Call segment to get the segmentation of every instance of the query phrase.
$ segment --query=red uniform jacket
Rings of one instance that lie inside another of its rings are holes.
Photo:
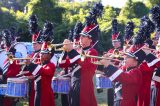
[[[82,62],[80,62],[81,68],[82,66],[81,72],[80,80],[81,79],[80,83],[81,81],[80,86],[81,86],[80,91],[80,106],[97,106],[96,97],[95,99],[94,90],[93,77],[95,73],[95,71],[97,67],[97,66],[92,63],[91,62],[91,58],[87,58]],[[86,53],[89,53],[87,54],[92,55],[97,56],[98,54],[96,50],[92,48],[86,51]]]
[[[29,106],[34,106],[35,90],[34,87],[34,79],[32,79],[30,85],[31,89],[30,87],[29,96]],[[31,54],[31,56],[33,59],[33,63],[36,64],[40,64],[40,55],[39,50],[38,52]],[[25,74],[25,76],[29,76],[33,74],[29,73],[27,74]],[[26,71],[28,70],[23,70]]]
[[[76,56],[77,58],[71,58],[73,59],[68,58],[65,57],[67,56],[64,56],[61,62],[60,66],[63,67],[68,67],[71,62],[75,61],[75,60],[76,59],[76,61],[80,66],[81,66],[80,71],[80,106],[97,106],[96,97],[95,99],[94,90],[93,77],[95,73],[96,68],[97,66],[92,63],[91,62],[91,58],[87,58],[83,61],[81,61],[79,56]],[[92,55],[97,56],[98,54],[96,50],[92,48],[89,48],[83,51],[86,52],[88,54]],[[66,60],[64,59],[66,58]]]
[[[137,106],[137,103],[136,98],[140,90],[140,89],[142,82],[142,74],[139,68],[134,68],[128,71],[124,71],[121,69],[119,69],[113,66],[108,66],[110,67],[105,68],[105,74],[108,75],[109,75],[109,79],[112,81],[119,81],[122,85],[122,97],[120,102],[120,106]],[[115,72],[113,71],[116,70]],[[108,73],[107,71],[108,69]]]
[[[152,54],[148,54],[146,58],[147,63],[148,67],[152,68],[153,69],[159,68],[160,66],[160,59],[158,58],[156,58],[156,56]],[[159,90],[157,90],[157,96],[156,100],[157,98],[156,102],[156,106],[160,106],[160,101],[159,103],[160,99],[160,94]],[[160,86],[157,85],[159,85],[157,81],[156,85],[157,89],[160,89],[157,87],[160,87]],[[158,79],[157,80],[159,79],[157,75],[157,78],[154,78],[154,80]]]
[[[159,74],[158,76],[156,76],[159,80],[157,81],[155,81],[155,83],[157,90],[157,95],[156,102],[156,106],[160,106],[160,76]],[[158,53],[158,57],[160,60],[160,53]],[[159,67],[160,67],[160,66],[159,65]]]
[[[157,89],[157,93],[156,102],[156,106],[160,106],[160,75],[156,75],[155,77],[159,80],[155,81],[155,84]],[[160,71],[160,70],[156,70],[159,71]]]
[[[147,60],[147,65],[150,67],[155,69],[160,67],[160,59],[158,58],[156,58],[156,56],[152,54],[149,54],[147,57],[146,62]],[[156,100],[157,98],[156,102],[156,106],[160,106],[160,101],[159,103],[160,99],[160,92],[159,91],[160,87],[159,84],[160,86],[159,82],[156,82],[157,92],[157,96]],[[154,76],[154,80],[160,80],[160,77],[156,76],[155,78]]]
[[[3,78],[4,82],[7,82],[7,79],[11,77],[12,79],[12,77],[16,77],[16,75],[20,72],[21,68],[21,66],[16,64],[16,61],[13,62],[13,64],[10,64],[9,61],[6,60],[5,65],[4,63],[4,67],[3,71],[4,69],[3,74]],[[3,101],[4,106],[11,106],[13,104],[14,100],[14,99],[9,97],[5,97]]]
[[[147,66],[146,62],[142,63],[140,66],[140,70],[142,73],[142,79],[143,83],[142,81],[142,87],[141,85],[140,91],[138,95],[138,102],[137,106],[150,106],[150,89],[152,77],[154,70],[155,69],[151,67],[151,68]]]
[[[68,71],[71,79],[70,80],[71,84],[70,82],[70,88],[68,96],[68,100],[69,106],[80,106],[80,73],[81,67],[78,63],[79,60],[80,62],[80,57],[79,53],[75,50],[74,49],[72,50],[71,51],[67,53],[68,52],[63,52],[61,55],[60,59],[59,60],[59,65],[63,68],[65,68],[66,74]]]
[[[7,80],[7,79],[11,77],[12,79],[12,77],[16,77],[17,73],[18,75],[21,69],[21,66],[16,63],[18,62],[15,61],[11,64],[10,64],[8,59],[7,59],[4,64],[3,71],[3,77],[6,82]]]
[[[40,88],[35,88],[36,90],[40,89],[41,93],[40,94],[40,101],[37,102],[40,102],[40,106],[55,106],[54,97],[53,91],[51,87],[52,78],[54,74],[55,70],[55,65],[53,63],[49,62],[48,63],[42,66],[40,65],[37,66],[37,64],[35,68],[29,67],[28,65],[29,70],[28,68],[29,71],[30,69],[31,68],[33,69],[31,69],[33,72],[31,73],[34,75],[39,75],[39,77],[35,80],[35,84],[37,84],[37,83],[40,79]]]

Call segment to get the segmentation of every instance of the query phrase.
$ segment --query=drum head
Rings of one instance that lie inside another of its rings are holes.
[[[0,88],[6,88],[7,86],[7,84],[0,84]]]
[[[19,43],[21,42],[17,43],[13,45],[16,50],[17,53],[18,51],[18,54],[21,54],[21,57],[26,57],[27,55],[27,49],[24,43]]]
[[[4,50],[1,50],[0,53],[0,68],[4,69],[3,68],[3,66],[6,59],[8,58],[6,54],[8,53]]]
[[[52,80],[70,80],[70,78],[68,77],[58,76],[60,77],[53,77]]]
[[[29,54],[29,55],[33,53],[34,51],[32,44],[33,43],[27,42],[24,43],[27,49],[27,54]]]
[[[27,82],[29,80],[26,78],[8,78],[7,81],[8,82],[21,83]]]

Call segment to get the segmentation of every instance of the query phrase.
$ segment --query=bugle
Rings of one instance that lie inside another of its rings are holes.
[[[28,57],[24,58],[14,58],[13,55],[9,55],[8,58],[12,60],[30,60],[33,59]]]
[[[8,57],[10,64],[12,64],[14,60],[19,60],[19,61],[24,60],[32,60],[34,58],[25,57],[27,58],[16,58],[12,55],[8,55]],[[18,62],[16,61],[16,64],[22,65],[26,65],[26,62]]]
[[[49,42],[48,45],[48,49],[51,51],[54,47],[55,51],[64,51],[65,49],[63,47],[64,45],[73,44],[73,45],[75,49],[79,47],[80,47],[79,42],[75,42],[65,43],[53,44]],[[59,47],[60,47],[60,48],[59,49]]]
[[[87,58],[91,58],[91,62],[94,64],[99,65],[103,65],[99,62],[101,61],[98,61],[98,60],[103,59],[108,60],[121,62],[123,60],[115,59],[114,59],[110,57],[105,57],[95,56],[87,54],[83,54],[82,56],[81,54],[81,61],[83,61]],[[95,60],[96,58],[97,60]]]
[[[117,49],[116,49],[112,52],[114,53],[110,53],[104,52],[106,53],[103,53],[108,55],[108,57],[113,58],[119,59],[123,59],[123,55],[126,53],[122,51],[120,51]]]
[[[73,42],[69,42],[71,43],[66,43],[54,44],[48,43],[48,49],[51,51],[54,47],[55,51],[63,51],[64,49],[63,47],[59,48],[56,48],[62,46],[69,44],[73,44]]]

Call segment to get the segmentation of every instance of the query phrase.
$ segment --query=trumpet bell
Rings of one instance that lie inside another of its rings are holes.
[[[160,45],[157,45],[156,48],[157,52],[158,51],[160,50]]]
[[[81,56],[81,61],[84,61],[86,57],[85,56]]]
[[[57,49],[57,47],[63,46],[69,44],[73,44],[73,42],[67,43],[54,44],[51,44],[49,41],[47,45],[49,51],[52,51],[50,50],[55,49],[55,51],[62,51],[66,50],[62,47]]]
[[[62,51],[66,50],[62,47],[60,48],[55,48],[55,51]]]

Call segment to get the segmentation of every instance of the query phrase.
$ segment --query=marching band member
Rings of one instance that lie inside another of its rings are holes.
[[[32,57],[36,58],[31,61],[35,64],[41,64],[40,57],[40,50],[42,46],[42,44],[43,40],[45,42],[49,42],[47,41],[51,40],[51,37],[53,33],[53,27],[52,23],[51,23],[47,21],[46,21],[43,28],[41,35],[39,30],[38,34],[37,32],[37,28],[31,28],[32,30],[32,32],[34,32],[32,36],[32,41],[33,47],[35,51],[33,56]],[[34,106],[35,102],[35,98],[38,98],[34,96],[36,95],[34,95],[36,89],[36,93],[37,91],[37,86],[36,86],[33,84],[38,82],[36,82],[39,77],[38,76],[40,75],[36,75],[36,77],[35,75],[33,80],[35,81],[32,81],[32,88],[33,88],[35,89],[30,89],[31,92],[29,93],[31,93],[30,98],[30,106]],[[55,60],[55,56],[53,55],[52,59],[51,57],[51,61],[56,67],[56,63],[57,64]],[[34,17],[33,19],[33,23],[35,21]],[[37,25],[32,25],[35,26]],[[36,24],[35,22],[34,24]],[[33,76],[32,74],[31,76]]]
[[[155,82],[156,92],[157,90],[156,95],[155,106],[159,106],[160,104],[158,101],[160,101],[160,68],[157,68],[155,74],[153,75],[153,79]],[[159,48],[160,44],[160,39],[159,39],[156,49],[157,50],[157,54],[156,54],[159,59],[160,57],[160,46]]]
[[[117,26],[118,22],[117,24],[117,19],[113,19],[112,22],[112,44],[114,48],[110,49],[107,53],[111,53],[112,54],[116,48],[117,49],[120,51],[122,51],[121,44],[120,34],[121,33],[117,32]]]
[[[65,44],[64,47],[65,52],[61,58],[60,58],[59,62],[63,67],[67,67],[70,69],[71,77],[71,88],[69,94],[69,102],[70,106],[97,106],[96,98],[95,97],[94,92],[93,77],[95,73],[96,67],[96,65],[91,62],[91,58],[87,58],[82,61],[81,58],[81,54],[85,53],[86,54],[97,56],[98,55],[97,51],[91,46],[94,46],[98,38],[99,31],[99,27],[96,20],[97,16],[98,13],[94,12],[100,9],[100,12],[102,12],[103,7],[101,3],[97,4],[96,5],[92,12],[91,10],[90,16],[86,17],[86,25],[80,34],[80,45],[82,50],[76,51],[73,47],[70,40],[66,39],[65,39],[63,43]]]
[[[68,96],[70,95],[66,94],[61,94],[61,105],[64,106],[69,106],[69,97]],[[59,61],[59,67],[63,68],[63,69],[59,74],[59,76],[61,76],[69,74],[69,70],[70,71],[68,67],[64,67],[63,65],[64,64]],[[73,30],[72,28],[69,32],[69,34],[68,39],[73,42]],[[61,58],[65,59],[67,57],[64,57],[64,55],[65,51],[64,50],[61,54],[60,59],[63,59]],[[66,56],[67,56],[67,55],[66,54]]]
[[[49,51],[47,46],[47,42],[44,42],[41,49],[40,56],[41,61],[41,65],[38,65],[33,63],[29,64],[30,62],[26,63],[30,65],[26,66],[24,70],[29,70],[34,76],[37,75],[34,83],[35,85],[35,91],[34,106],[55,106],[54,100],[54,96],[53,91],[51,87],[51,83],[53,75],[54,75],[55,69],[55,63],[54,65],[52,61],[50,61],[53,55],[54,55],[54,51]]]
[[[146,55],[144,51],[140,49],[142,47],[139,45],[134,45],[132,46],[131,46],[125,56],[124,60],[124,64],[127,70],[125,71],[120,68],[119,69],[111,64],[111,62],[104,59],[100,61],[102,62],[100,63],[104,64],[105,68],[104,67],[105,74],[111,81],[120,82],[119,85],[120,83],[119,89],[116,89],[115,91],[115,95],[114,106],[137,106],[136,98],[140,90],[140,89],[142,82],[142,74],[139,67],[138,67],[145,58],[145,54]]]
[[[32,42],[33,46],[32,44],[34,51],[31,55],[32,56],[28,56],[33,58],[32,62],[35,64],[40,64],[40,51],[42,44],[42,42],[39,42],[37,38],[39,37],[35,35],[32,35]],[[28,77],[29,79],[29,106],[34,106],[34,98],[35,94],[34,83],[35,78],[34,77],[31,73],[25,73],[24,75]],[[28,70],[24,70],[24,72],[26,71]]]
[[[140,91],[138,95],[138,101],[137,105],[140,106],[149,106],[150,102],[150,89],[151,81],[154,70],[153,68],[149,68],[146,63],[147,62],[141,62],[143,63],[139,66],[142,67],[142,66],[144,67],[140,69],[142,70],[140,70],[142,74],[142,86],[140,87]],[[150,38],[150,34],[154,31],[155,28],[154,25],[149,18],[150,17],[145,16],[141,18],[141,25],[139,31],[138,30],[137,36],[138,36],[142,37],[145,41],[144,42],[145,46],[144,44],[143,49],[145,51],[144,49],[146,48],[155,50],[154,49],[155,47],[154,48],[153,42]]]
[[[79,45],[76,44],[78,43],[80,38],[80,34],[79,34],[82,30],[82,23],[81,22],[77,22],[74,28],[74,30],[70,30],[68,38],[70,41],[73,41],[73,48],[75,49],[79,49],[78,45],[79,47]],[[61,95],[62,106],[69,106],[68,99],[68,95],[64,94]],[[67,74],[69,73],[69,68],[67,67],[66,66],[64,70],[66,70],[62,72],[64,73]],[[60,67],[62,65],[60,62]]]
[[[128,49],[131,44],[132,46],[133,41],[132,40],[134,34],[134,30],[135,26],[133,22],[131,21],[127,22],[127,23],[125,27],[125,31],[124,40],[123,50],[124,52],[128,50],[126,49]]]
[[[74,74],[71,74],[71,90],[69,92],[69,106],[79,106],[79,99],[80,91],[79,93],[80,87],[80,77],[79,79],[80,75],[80,70],[79,72],[80,66],[76,63],[79,61],[80,57],[80,55],[75,51],[77,50],[73,50],[72,49],[73,49],[73,45],[69,45],[71,46],[70,48],[71,50],[69,50],[68,50],[67,46],[68,48],[68,45],[64,45],[65,52],[63,52],[59,60],[59,65],[61,68],[65,68],[66,73],[69,73],[73,71],[74,70],[76,70],[72,73]],[[70,40],[66,40],[68,39],[64,40],[64,43],[70,43]],[[71,53],[70,51],[71,51],[72,50],[72,51]],[[66,52],[68,51],[70,52]]]
[[[87,58],[82,62],[80,63],[81,67],[80,76],[80,106],[87,106],[91,105],[93,106],[97,106],[96,98],[95,97],[94,92],[93,77],[95,73],[95,71],[97,67],[98,66],[94,65],[91,61],[91,58]],[[91,44],[95,42],[94,36],[96,38],[98,35],[98,29],[99,31],[98,27],[100,26],[96,25],[88,25],[90,26],[86,26],[82,31],[80,38],[80,44],[84,53],[87,54],[97,56],[98,54],[98,53],[93,47],[92,48],[93,44]]]
[[[94,92],[93,77],[95,73],[96,67],[97,66],[92,63],[90,58],[85,59],[83,62],[81,62],[80,57],[81,57],[79,53],[75,50],[73,49],[73,45],[71,44],[65,44],[64,47],[66,51],[65,56],[69,57],[67,58],[62,60],[61,63],[65,62],[64,66],[66,67],[69,66],[71,70],[71,89],[69,93],[69,100],[70,106],[97,106],[96,97],[95,99]],[[85,53],[89,53],[91,55],[97,55],[97,54],[96,50],[90,47],[90,46],[92,42],[91,38],[88,33],[90,31],[88,30],[98,26],[88,26],[87,30],[84,30],[81,32],[85,31],[86,33],[86,35],[84,35],[84,34],[80,36],[80,43]],[[70,43],[70,41],[66,39],[65,38],[64,43]],[[86,29],[86,27],[84,28]]]
[[[4,83],[6,83],[8,78],[12,77],[10,78],[16,77],[16,75],[20,72],[21,66],[19,65],[17,65],[17,61],[15,61],[17,60],[13,61],[12,65],[9,60],[8,58],[4,63],[3,69],[3,73],[2,78]],[[9,30],[3,30],[3,37],[4,37],[6,52],[7,50],[9,56],[10,54],[14,56],[16,51],[17,50],[13,48],[11,44],[12,44],[12,41],[11,36]],[[16,105],[17,100],[16,102],[15,99],[10,97],[5,97],[3,101],[3,105],[5,106]]]
[[[152,103],[151,106],[154,105],[155,106],[159,106],[160,104],[158,101],[160,101],[160,78],[159,80],[160,73],[159,75],[160,71],[160,68],[157,68],[155,74],[153,74],[153,78],[151,78],[155,81],[155,85],[156,93],[151,93],[153,94],[152,98],[151,97],[151,101],[155,102],[156,103]],[[159,38],[160,34],[160,19],[159,21],[160,15],[160,7],[157,5],[153,7],[152,8],[150,11],[151,16],[152,20],[156,27],[156,32],[155,30],[156,34],[155,32],[155,38]],[[155,40],[159,42],[158,43],[156,47],[157,53],[157,57],[160,58],[159,53],[160,53],[159,50],[159,46],[160,38],[158,41],[157,39]],[[153,99],[152,100],[153,97],[155,98]]]
[[[112,70],[112,69],[116,68],[110,65],[105,70],[105,73],[109,75],[109,78],[113,81],[117,82],[118,81],[120,82],[118,87],[116,87],[120,89],[115,89],[115,100],[114,105],[117,106],[126,106],[130,104],[131,104],[134,106],[136,106],[137,104],[136,100],[133,99],[138,96],[138,106],[142,106],[143,103],[146,102],[144,106],[149,105],[149,96],[149,95],[145,93],[150,91],[150,87],[151,77],[154,70],[153,68],[149,68],[145,61],[143,64],[143,60],[146,59],[146,53],[143,49],[142,51],[142,47],[144,47],[144,41],[148,40],[147,36],[148,38],[150,34],[150,33],[154,31],[154,26],[152,22],[150,21],[148,17],[143,17],[142,21],[144,21],[148,24],[143,25],[143,23],[145,22],[141,22],[141,26],[142,26],[136,36],[133,43],[134,43],[128,50],[126,54],[124,64],[127,69],[127,71],[125,71],[121,69],[115,73],[114,74],[108,70]],[[104,63],[107,61],[102,60],[102,63],[107,65],[108,66],[108,63]],[[128,94],[127,92],[130,90],[133,90],[132,93]],[[130,77],[133,79],[128,79],[128,77]],[[143,34],[147,34],[148,32],[148,36]],[[140,92],[138,91],[142,90],[142,92]],[[132,86],[134,86],[133,89],[132,88]],[[130,87],[130,89],[129,90],[129,85]],[[125,77],[122,76],[124,75]],[[146,89],[147,86],[147,91]],[[143,96],[145,95],[146,97]],[[129,84],[133,84],[131,85]],[[147,99],[148,101],[146,101]]]
[[[37,17],[36,15],[31,15],[29,18],[29,30],[32,35],[32,46],[34,50],[33,55],[32,53],[30,57],[34,58],[33,59],[32,62],[34,62],[36,64],[40,64],[40,57],[39,59],[40,55],[39,57],[40,53],[40,50],[42,45],[42,41],[40,31],[38,30]]]
[[[114,48],[111,49],[106,53],[112,55],[113,54],[114,56],[114,52],[117,50],[120,51],[124,50],[121,48],[121,42],[120,35],[119,34],[121,33],[117,32],[117,26],[118,22],[117,24],[117,19],[113,19],[112,22],[112,44]],[[114,98],[114,88],[112,88],[108,89],[107,93],[108,91],[107,95],[108,99],[107,97],[108,105],[109,106],[113,106]],[[118,66],[119,66],[119,62],[117,61],[115,61],[115,65]]]
[[[16,50],[15,48],[14,50],[14,46],[13,48],[11,44],[12,44],[11,34],[10,36],[10,31],[6,29],[2,31],[2,32],[4,39],[5,45],[4,43],[5,48],[9,55],[11,53],[13,56],[15,54]],[[10,65],[9,60],[8,58],[4,63],[3,70],[3,81],[4,79],[6,83],[8,77],[12,77],[16,76],[17,72],[18,72],[20,71],[15,72],[17,71],[10,71],[7,69],[13,65],[15,65],[16,62],[14,61],[13,63],[15,64],[11,64]]]
[[[34,50],[34,51],[31,55],[27,56],[34,59],[31,61],[35,64],[40,64],[40,51],[42,44],[42,42],[40,38],[41,38],[40,31],[38,30],[37,17],[36,15],[31,15],[29,18],[29,30],[32,36],[32,46]],[[34,82],[35,78],[34,77],[31,73],[25,73],[27,74],[23,74],[28,77],[29,81],[29,106],[34,106],[34,99],[35,95]],[[24,70],[24,72],[26,71],[28,70]]]

